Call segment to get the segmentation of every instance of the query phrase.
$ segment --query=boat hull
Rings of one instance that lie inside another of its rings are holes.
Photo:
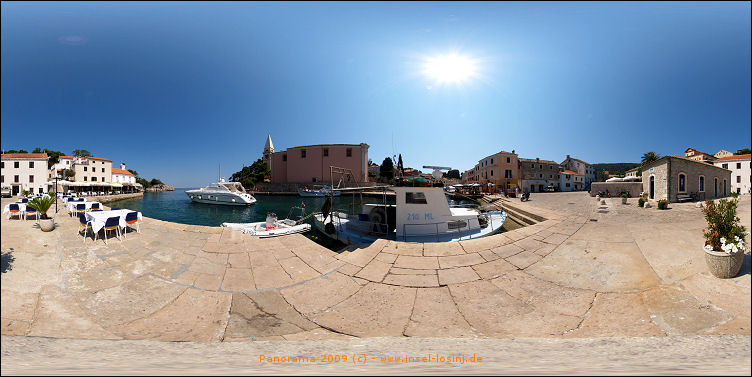
[[[470,231],[454,232],[446,232],[439,234],[402,236],[398,237],[393,231],[385,235],[367,234],[350,230],[357,228],[363,228],[357,225],[359,220],[344,218],[345,214],[341,214],[339,220],[334,221],[334,226],[335,232],[331,234],[327,233],[325,228],[326,224],[331,222],[331,218],[328,218],[324,221],[322,214],[316,214],[313,218],[314,224],[322,233],[331,238],[346,244],[365,243],[370,243],[380,238],[410,242],[420,242],[424,243],[443,242],[452,242],[477,238],[494,234],[500,230],[506,219],[507,214],[503,211],[486,212],[489,217],[489,225],[484,228],[474,229]]]
[[[304,233],[311,230],[311,224],[301,224],[290,226],[277,226],[272,229],[265,229],[265,222],[257,222],[255,223],[223,223],[221,227],[227,227],[240,230],[244,233],[261,238],[277,237],[291,234]]]
[[[207,194],[194,191],[186,191],[186,195],[194,202],[199,203],[210,204],[241,206],[251,205],[256,202],[256,199],[252,197],[247,199],[237,195],[218,193]]]

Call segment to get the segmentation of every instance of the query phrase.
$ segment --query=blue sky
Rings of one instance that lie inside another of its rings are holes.
[[[591,162],[636,162],[645,151],[679,155],[689,146],[712,154],[721,149],[733,151],[750,145],[750,3],[558,3],[446,3],[197,3],[30,3],[2,2],[1,45],[2,72],[1,143],[3,149],[46,147],[67,152],[86,148],[96,156],[112,159],[116,167],[122,161],[148,179],[155,177],[179,187],[204,185],[215,179],[219,163],[225,177],[259,158],[268,132],[278,150],[299,145],[327,143],[369,143],[369,156],[379,164],[385,156],[402,153],[406,166],[443,165],[463,170],[471,168],[479,159],[500,150],[515,151],[522,157],[562,161],[567,154]],[[453,53],[474,62],[475,76],[460,83],[442,83],[424,74],[426,59]]]

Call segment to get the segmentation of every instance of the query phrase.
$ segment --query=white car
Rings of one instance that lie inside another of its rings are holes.
[[[2,197],[11,197],[11,187],[9,186],[2,186],[1,193],[2,193]]]

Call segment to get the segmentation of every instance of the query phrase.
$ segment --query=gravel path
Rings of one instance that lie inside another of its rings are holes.
[[[377,338],[357,339],[349,341],[267,341],[224,343],[204,343],[182,342],[83,340],[6,336],[1,337],[1,374],[69,375],[74,374],[149,374],[153,375],[198,374],[218,375],[283,373],[306,374],[529,374],[537,375],[556,374],[657,374],[750,375],[750,335],[725,335],[716,336],[629,338],[552,339],[538,338],[496,339]],[[483,358],[482,362],[458,364],[429,362],[411,363],[380,362],[380,356],[423,356],[428,354],[478,356]],[[259,363],[260,354],[272,356],[314,356],[318,359],[323,354],[348,355],[348,362],[332,363]],[[352,356],[367,358],[365,364],[352,364]]]

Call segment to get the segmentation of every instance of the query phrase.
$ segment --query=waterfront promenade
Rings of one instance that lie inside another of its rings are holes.
[[[583,192],[536,194],[529,203],[503,199],[496,201],[546,218],[537,224],[489,237],[456,243],[426,244],[383,241],[337,254],[299,235],[260,240],[228,229],[176,224],[145,218],[140,233],[130,232],[124,241],[85,241],[76,233],[77,219],[68,217],[64,209],[56,217],[57,229],[45,234],[28,221],[2,219],[2,252],[11,264],[2,275],[2,334],[70,339],[186,341],[199,342],[354,340],[375,337],[413,337],[481,339],[543,338],[560,343],[568,339],[612,337],[678,337],[684,341],[689,337],[722,335],[719,342],[739,346],[739,356],[730,362],[749,367],[750,301],[750,262],[747,254],[741,274],[732,279],[716,279],[707,272],[702,252],[704,219],[694,203],[672,204],[670,211],[638,208],[634,199],[626,207],[617,199],[607,199],[604,206]],[[740,200],[739,218],[750,229],[750,201],[747,195]]]

